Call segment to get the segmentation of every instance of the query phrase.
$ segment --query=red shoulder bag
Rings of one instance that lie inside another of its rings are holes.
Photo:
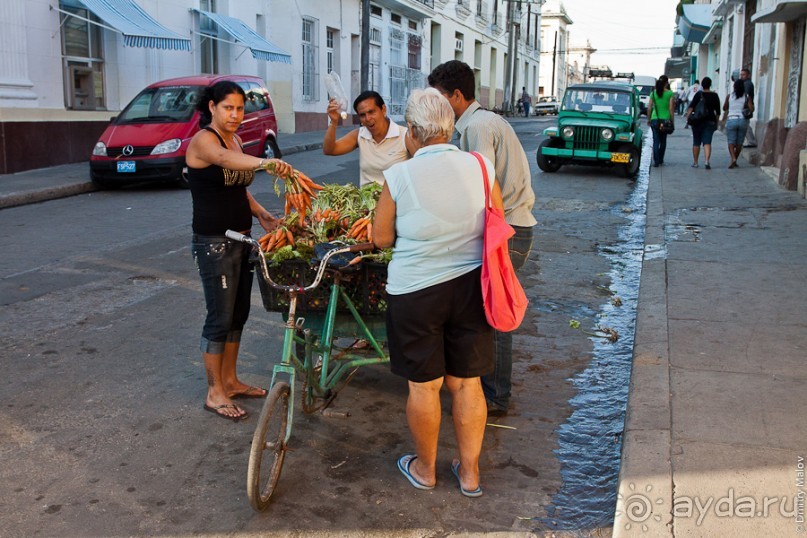
[[[502,332],[512,331],[519,327],[524,317],[529,302],[517,277],[509,255],[508,241],[515,233],[513,229],[505,220],[503,210],[491,206],[489,193],[490,184],[486,166],[480,154],[471,152],[479,162],[483,175],[485,195],[485,222],[481,280],[484,305],[487,321],[495,329]]]

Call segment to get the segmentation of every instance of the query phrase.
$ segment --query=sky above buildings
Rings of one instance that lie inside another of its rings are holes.
[[[574,25],[569,26],[572,47],[584,45],[587,38],[597,51],[592,57],[592,66],[608,65],[614,72],[632,72],[636,75],[647,75],[657,77],[664,72],[665,62],[670,54],[675,26],[677,0],[564,0],[563,4]]]

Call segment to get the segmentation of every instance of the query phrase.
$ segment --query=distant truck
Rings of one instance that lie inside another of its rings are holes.
[[[640,100],[640,115],[646,115],[647,113],[649,96],[655,87],[656,78],[651,76],[635,76],[631,84],[636,87],[639,92]]]

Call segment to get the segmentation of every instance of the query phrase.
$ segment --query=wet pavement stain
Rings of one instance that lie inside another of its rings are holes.
[[[597,327],[611,329],[620,335],[613,342],[604,337],[593,336],[593,357],[588,367],[571,379],[578,392],[569,402],[573,409],[571,416],[557,431],[558,447],[555,452],[561,464],[562,486],[547,509],[548,518],[537,518],[541,530],[571,531],[609,527],[613,524],[622,440],[632,361],[636,312],[644,248],[647,192],[649,176],[650,137],[645,137],[642,164],[632,192],[625,205],[611,209],[627,221],[619,228],[617,244],[599,246],[599,254],[607,259],[611,268],[608,274],[610,283],[603,295],[608,297],[596,315],[594,327],[584,329],[596,331]]]

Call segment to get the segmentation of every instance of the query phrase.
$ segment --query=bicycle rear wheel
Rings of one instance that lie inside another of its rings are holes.
[[[247,481],[247,493],[251,506],[257,511],[262,511],[266,509],[277,484],[285,457],[286,447],[285,439],[288,417],[290,386],[285,382],[278,382],[272,388],[267,396],[254,433],[250,452]]]

